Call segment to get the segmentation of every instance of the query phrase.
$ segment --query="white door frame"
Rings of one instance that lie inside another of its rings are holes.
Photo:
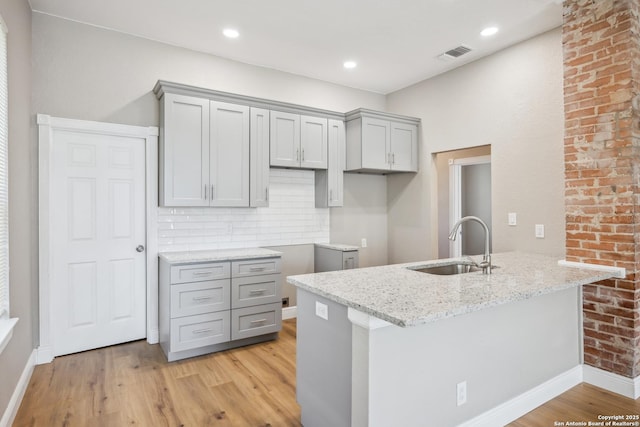
[[[491,163],[491,156],[488,155],[456,159],[449,159],[449,231],[453,226],[461,217],[462,186],[461,178],[462,166]],[[450,257],[460,257],[462,254],[462,244],[460,236],[461,231],[459,228],[457,237],[455,241],[450,242]]]
[[[52,180],[51,167],[54,130],[68,130],[93,134],[122,136],[145,139],[146,182],[145,186],[146,224],[146,301],[147,322],[146,329],[147,341],[151,344],[159,342],[158,315],[158,244],[157,240],[158,172],[158,128],[125,125],[52,117],[48,115],[38,114],[37,121],[39,132],[39,342],[36,359],[37,364],[48,363],[54,360],[51,327],[52,310],[50,298],[52,255],[55,250],[52,246],[51,231],[56,225],[51,223],[50,208],[55,205],[51,199],[52,191],[51,184]]]

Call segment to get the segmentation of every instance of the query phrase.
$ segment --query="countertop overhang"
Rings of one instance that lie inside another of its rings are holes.
[[[183,264],[207,262],[217,262],[230,261],[240,259],[255,259],[275,257],[279,257],[283,254],[277,251],[261,248],[241,248],[237,249],[204,250],[190,251],[162,252],[158,254],[160,258],[170,264]]]
[[[445,259],[348,270],[291,276],[287,277],[287,282],[299,288],[401,327],[410,327],[481,310],[494,306],[527,299],[616,277],[615,272],[558,265],[558,259],[550,256],[517,252],[492,254],[492,264],[496,267],[490,276],[477,272],[446,276],[433,275],[410,270],[426,266],[446,265],[456,260],[468,260],[470,257]]]

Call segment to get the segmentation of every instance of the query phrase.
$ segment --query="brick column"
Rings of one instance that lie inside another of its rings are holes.
[[[640,375],[640,252],[640,32],[640,0],[565,0],[563,30],[564,67],[565,137],[564,143],[565,165],[566,243],[566,260],[623,267],[627,269],[627,277],[622,280],[611,280],[584,287],[584,351],[585,363],[601,369],[632,378]]]

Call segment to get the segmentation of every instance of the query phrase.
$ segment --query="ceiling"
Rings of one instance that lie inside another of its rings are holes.
[[[259,0],[29,0],[32,10],[235,60],[383,94],[389,93],[465,64],[558,26],[562,23],[562,0]],[[472,48],[471,52],[454,60],[444,61],[437,58],[440,54],[461,44]],[[226,27],[236,28],[241,34],[237,39],[228,39],[221,34]],[[482,37],[479,31],[488,26],[499,26],[499,33],[489,37]],[[357,61],[357,68],[347,70],[342,65],[345,60]]]

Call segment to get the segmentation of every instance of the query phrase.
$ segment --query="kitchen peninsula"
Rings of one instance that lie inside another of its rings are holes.
[[[494,274],[484,275],[480,272],[443,276],[414,271],[422,267],[448,264],[453,260],[441,260],[287,277],[288,282],[298,287],[297,397],[302,409],[302,422],[306,427],[320,426],[459,425],[472,420],[476,426],[490,410],[544,384],[570,382],[570,373],[581,364],[582,340],[580,286],[613,277],[615,272],[559,266],[556,258],[533,254],[504,253],[493,254]]]

